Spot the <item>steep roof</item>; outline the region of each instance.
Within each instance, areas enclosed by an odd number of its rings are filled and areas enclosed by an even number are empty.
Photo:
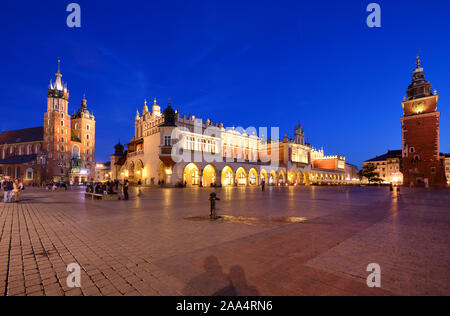
[[[0,135],[0,144],[12,144],[19,143],[34,142],[43,141],[44,127],[34,127],[36,128],[31,128],[16,130],[2,132]]]
[[[3,160],[0,160],[0,165],[15,164],[20,164],[27,163],[33,161],[34,161],[37,159],[37,155],[35,154],[31,155],[25,155],[10,157]]]
[[[386,160],[390,158],[401,158],[402,156],[402,150],[389,150],[386,154],[379,156],[376,157],[366,161],[367,162],[385,161]]]

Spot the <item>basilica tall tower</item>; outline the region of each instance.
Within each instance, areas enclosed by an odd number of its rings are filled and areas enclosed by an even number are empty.
[[[58,70],[56,75],[55,83],[51,80],[48,88],[47,111],[44,115],[44,129],[43,150],[46,151],[45,181],[57,181],[64,180],[67,175],[70,168],[70,155],[71,127],[71,120],[68,114],[69,92],[67,88],[67,84],[63,84],[60,68],[60,61],[58,61]]]
[[[425,80],[424,70],[421,66],[419,57],[417,57],[416,67],[413,72],[412,82],[407,91],[407,99],[402,103],[404,115],[401,119],[402,129],[402,170],[404,177],[404,183],[408,186],[446,186],[444,164],[440,155],[439,132],[439,123],[440,113],[437,109],[437,105],[439,98],[436,91],[432,92],[432,86],[430,82]]]

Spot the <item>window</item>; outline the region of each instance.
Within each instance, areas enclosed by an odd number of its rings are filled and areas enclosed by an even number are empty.
[[[171,146],[171,136],[165,136],[164,139],[164,146]]]
[[[33,178],[33,170],[31,169],[27,169],[26,174],[26,179],[28,180],[32,180]]]
[[[192,185],[199,185],[199,174],[198,170],[194,170],[192,174]]]
[[[89,132],[90,129],[90,127],[89,123],[86,127],[86,128]]]
[[[225,185],[232,185],[233,183],[233,175],[231,171],[230,171],[226,173],[225,180]]]
[[[411,153],[414,153],[415,151],[414,147],[411,147],[410,150]]]
[[[245,176],[244,172],[242,172],[239,174],[239,178],[238,181],[239,185],[246,185],[246,174]]]
[[[90,135],[88,133],[86,136],[87,141],[88,140],[90,139]]]
[[[64,121],[61,121],[61,125],[63,128],[64,125]]]

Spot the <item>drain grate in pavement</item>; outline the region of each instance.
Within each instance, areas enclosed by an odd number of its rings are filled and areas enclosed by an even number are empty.
[[[307,218],[303,217],[280,217],[276,218],[272,217],[248,217],[240,216],[220,215],[216,221],[216,222],[235,223],[250,225],[262,225],[270,223],[282,223],[287,224],[302,223],[307,221]],[[199,216],[195,217],[189,217],[184,219],[191,221],[211,221],[210,216]]]

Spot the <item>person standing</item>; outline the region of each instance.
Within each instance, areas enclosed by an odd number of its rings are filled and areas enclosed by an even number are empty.
[[[142,182],[140,178],[138,181],[138,188],[139,196],[142,192]]]
[[[12,199],[12,192],[14,188],[14,185],[9,176],[7,176],[4,181],[2,187],[4,191],[4,203],[10,203]]]
[[[5,181],[6,180],[2,177],[1,176],[0,183],[0,190],[3,189],[3,184]]]
[[[23,184],[17,177],[14,181],[13,188],[14,201],[15,203],[19,203],[20,201],[21,193],[23,189]]]
[[[129,196],[128,191],[129,187],[129,183],[127,179],[125,179],[124,182],[123,186],[124,200],[129,200]]]
[[[265,179],[263,179],[261,183],[263,193],[265,190]]]

